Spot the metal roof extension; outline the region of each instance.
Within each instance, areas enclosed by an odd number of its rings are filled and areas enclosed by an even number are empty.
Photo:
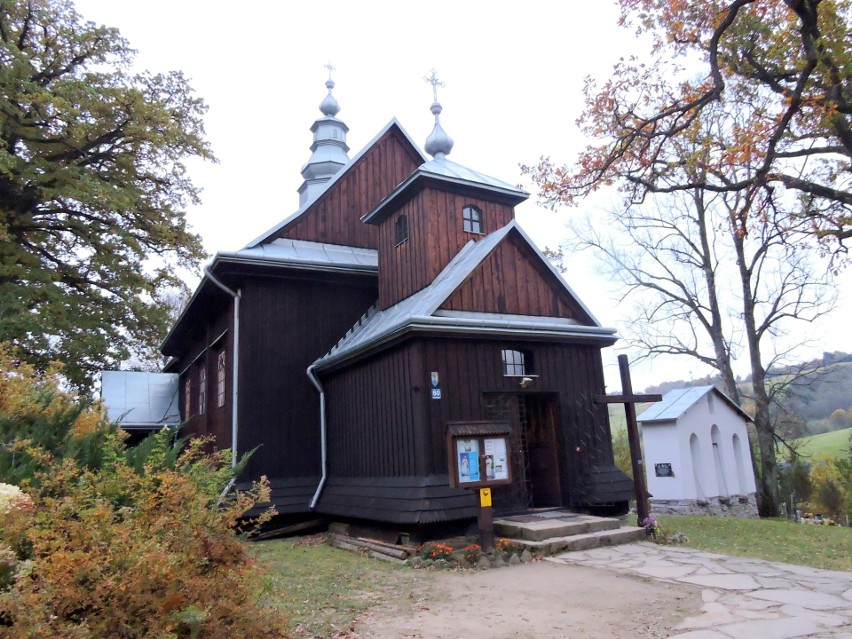
[[[178,374],[122,371],[102,371],[101,376],[101,395],[107,410],[107,417],[125,429],[140,428],[159,428],[166,425],[173,426],[180,422],[178,407]]]
[[[613,342],[617,340],[615,329],[602,327],[557,273],[560,282],[594,322],[594,326],[585,326],[566,318],[459,311],[439,310],[441,306],[473,271],[510,232],[517,232],[545,263],[550,264],[514,221],[478,241],[469,241],[430,285],[381,312],[374,305],[327,354],[314,362],[318,369],[322,369],[376,347],[404,333],[415,330],[425,330],[454,333],[486,333],[510,336],[565,337]]]
[[[754,420],[724,393],[713,385],[704,386],[676,389],[670,391],[664,395],[662,401],[652,405],[640,414],[637,419],[640,423],[647,424],[670,421],[676,421],[705,396],[709,393],[714,392],[745,419],[749,421]]]

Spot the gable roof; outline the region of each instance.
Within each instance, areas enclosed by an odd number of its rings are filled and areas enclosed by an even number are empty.
[[[749,422],[754,420],[724,393],[713,385],[704,386],[676,389],[670,391],[664,395],[662,401],[654,404],[644,411],[636,419],[641,423],[651,424],[668,421],[676,421],[708,394],[712,392],[716,394],[736,412]]]
[[[411,194],[417,192],[418,188],[411,188],[413,184],[417,187],[428,182],[438,182],[444,187],[480,194],[487,193],[494,199],[515,205],[528,199],[528,193],[507,183],[468,168],[442,157],[430,160],[421,165],[404,181],[399,185],[370,211],[361,217],[362,222],[376,224],[380,222],[406,201]]]
[[[378,310],[377,306],[372,307],[346,335],[324,356],[313,363],[322,369],[360,354],[393,339],[400,334],[414,330],[427,330],[457,333],[486,333],[510,336],[571,337],[614,343],[617,339],[615,329],[602,327],[522,230],[514,219],[509,224],[477,241],[469,241],[433,281],[426,287],[385,310]],[[584,326],[571,319],[565,318],[459,311],[440,310],[441,306],[463,282],[510,233],[517,233],[554,272],[566,290],[577,302],[594,322],[594,326]]]
[[[174,323],[160,345],[161,352],[168,354],[173,353],[174,342],[185,329],[184,324],[195,311],[196,306],[202,303],[203,291],[221,293],[217,286],[212,284],[207,273],[224,264],[248,265],[272,268],[284,268],[303,271],[340,272],[355,274],[376,274],[378,270],[378,250],[283,238],[279,238],[271,242],[231,252],[218,252],[209,266],[204,269],[204,275],[178,318]]]
[[[317,192],[315,196],[304,204],[295,212],[247,244],[245,248],[252,248],[260,245],[307,212],[315,203],[349,172],[368,151],[394,127],[412,147],[412,148],[425,162],[427,158],[395,117],[394,117],[345,165],[325,184],[323,189]]]

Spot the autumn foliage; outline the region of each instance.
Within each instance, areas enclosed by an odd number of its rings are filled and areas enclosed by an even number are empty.
[[[702,188],[714,193],[739,193],[758,221],[760,210],[777,209],[812,222],[812,231],[828,245],[852,237],[852,194],[847,170],[852,153],[852,52],[849,48],[852,8],[849,0],[620,0],[621,24],[649,40],[653,48],[647,57],[619,60],[608,79],[588,79],[585,89],[586,105],[578,124],[593,142],[571,164],[563,165],[545,158],[537,165],[526,168],[540,188],[541,195],[552,204],[573,203],[603,185],[618,185],[628,203],[640,202],[650,193],[668,193]]]
[[[6,449],[31,460],[32,475],[21,480],[20,492],[8,488],[0,516],[0,635],[11,638],[77,638],[285,637],[286,620],[277,610],[262,605],[263,580],[260,568],[239,536],[241,514],[269,496],[265,482],[220,504],[220,493],[231,475],[229,451],[207,455],[203,438],[190,441],[180,456],[174,456],[170,434],[159,434],[142,459],[127,455],[121,434],[107,428],[99,438],[100,456],[96,465],[88,466],[74,456],[62,455],[66,443],[53,450],[26,440],[4,440]],[[75,400],[54,387],[49,395],[43,393],[52,383],[44,376],[7,369],[0,371],[0,418],[25,421],[35,415],[64,418]],[[81,408],[71,429],[102,421],[96,407]]]

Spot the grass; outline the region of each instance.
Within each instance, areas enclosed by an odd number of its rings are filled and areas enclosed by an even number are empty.
[[[812,458],[819,455],[823,455],[833,458],[843,455],[849,446],[849,438],[852,433],[852,428],[828,432],[813,436],[802,438],[795,441],[800,445],[798,449],[801,455],[807,456]]]
[[[739,556],[760,558],[772,561],[802,565],[832,570],[852,571],[852,528],[835,526],[805,525],[774,519],[743,519],[728,517],[696,516],[662,516],[657,518],[664,530],[680,532],[688,537],[688,546],[705,550]]]
[[[326,544],[324,536],[317,536],[267,541],[253,544],[252,552],[266,564],[268,584],[267,596],[270,602],[287,612],[293,633],[305,637],[326,637],[347,636],[358,616],[380,603],[390,602],[409,602],[418,583],[411,571],[400,569],[390,564],[334,548]]]

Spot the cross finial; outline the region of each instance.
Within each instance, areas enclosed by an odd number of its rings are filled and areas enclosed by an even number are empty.
[[[437,86],[445,87],[445,83],[438,79],[436,70],[433,68],[430,76],[424,76],[424,81],[431,84],[433,88],[433,98],[436,103],[437,101]]]
[[[331,79],[331,75],[334,70],[336,70],[336,69],[333,65],[332,67],[331,61],[329,61],[323,66],[328,70],[329,74],[329,79]]]

